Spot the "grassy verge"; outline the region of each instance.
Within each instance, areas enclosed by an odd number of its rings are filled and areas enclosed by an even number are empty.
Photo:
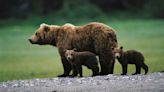
[[[20,23],[16,24],[13,24],[9,26],[0,25],[0,81],[4,81],[18,79],[24,79],[50,77],[54,77],[58,75],[59,74],[63,73],[62,65],[61,64],[59,55],[57,50],[58,49],[51,46],[43,46],[31,45],[27,40],[34,32],[37,27],[36,25],[40,23],[41,21],[39,22],[35,22],[34,25],[29,22]],[[145,55],[145,59],[146,64],[150,67],[150,72],[164,71],[164,59],[163,55],[164,51],[164,33],[163,29],[164,29],[163,23],[164,25],[164,20],[140,20],[136,19],[134,20],[130,19],[129,20],[125,20],[117,21],[119,20],[114,20],[107,22],[108,21],[104,22],[117,30],[117,33],[119,44],[124,46],[125,50],[131,49],[135,49],[141,51]],[[115,68],[115,74],[121,73],[121,66],[116,61]],[[135,71],[134,65],[130,65],[128,69],[129,73],[129,74]],[[84,69],[84,75],[87,76],[91,75],[91,71],[85,68]],[[77,23],[77,25],[82,24],[84,23]]]

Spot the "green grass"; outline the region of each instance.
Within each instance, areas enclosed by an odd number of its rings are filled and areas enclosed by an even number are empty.
[[[125,50],[131,49],[135,49],[142,52],[144,54],[145,58],[145,62],[149,67],[149,71],[152,72],[156,72],[163,71],[164,69],[164,58],[163,56],[164,50],[163,46],[164,48],[164,25],[163,27],[164,21],[162,20],[130,20],[126,21],[120,22],[113,24],[113,27],[119,31],[117,33],[118,37],[119,45],[123,45]],[[128,70],[130,73],[135,71],[135,66],[133,66],[131,65]],[[116,67],[119,66],[121,65],[117,64],[116,65],[115,73],[116,72],[120,72],[121,69]]]
[[[57,48],[50,46],[45,46],[31,45],[27,40],[34,32],[39,25],[39,22],[37,22],[30,24],[30,22],[22,22],[14,24],[10,24],[6,23],[0,26],[0,81],[3,81],[19,79],[41,78],[48,77],[55,77],[59,74],[63,73],[62,65],[61,64],[60,59]],[[164,56],[163,58],[164,50],[164,20],[143,20],[139,19],[131,20],[133,19],[130,19],[126,20],[113,20],[105,23],[117,30],[117,35],[119,43],[119,45],[123,45],[125,50],[131,49],[135,49],[142,52],[145,56],[145,62],[149,67],[151,72],[163,71],[164,69]],[[115,74],[118,74],[122,72],[120,64],[116,61],[115,68]],[[85,76],[89,76],[91,75],[91,71],[86,68],[84,68],[84,74]],[[129,74],[135,71],[134,65],[130,65],[128,69],[129,73]],[[84,23],[77,23],[77,25],[82,24]],[[9,25],[10,26],[5,26],[5,25]]]

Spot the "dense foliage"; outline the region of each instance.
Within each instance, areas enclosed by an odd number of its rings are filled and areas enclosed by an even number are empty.
[[[106,15],[108,12],[115,11],[136,11],[140,11],[141,14],[145,14],[149,15],[153,17],[160,18],[164,18],[164,1],[162,0],[0,0],[0,18],[2,19],[11,17],[20,18],[25,18],[29,16],[30,15],[35,14],[44,16],[51,13],[55,13],[60,15],[71,16],[85,17],[85,16],[93,18],[99,16],[97,15],[102,14],[102,10]]]

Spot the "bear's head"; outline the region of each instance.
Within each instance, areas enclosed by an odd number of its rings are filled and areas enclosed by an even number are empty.
[[[44,24],[46,23],[42,23],[35,33],[36,34],[32,35],[30,39],[28,39],[30,43],[35,44],[44,45],[48,44],[55,45],[56,46],[57,32],[59,30],[59,26]]]
[[[122,54],[124,53],[123,50],[123,46],[119,47],[121,48],[112,48],[112,51],[115,57],[115,58],[119,58],[124,55]]]
[[[74,60],[76,52],[76,48],[75,48],[71,50],[64,50],[64,54],[67,60],[72,62]]]

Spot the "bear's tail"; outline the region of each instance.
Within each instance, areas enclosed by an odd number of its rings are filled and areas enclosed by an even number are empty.
[[[147,74],[149,69],[148,70],[148,66],[144,63],[143,63],[142,67],[145,71],[145,74]]]

